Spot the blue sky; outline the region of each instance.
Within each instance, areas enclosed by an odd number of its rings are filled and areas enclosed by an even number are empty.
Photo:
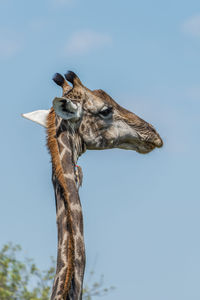
[[[61,95],[61,90],[50,80],[55,72],[65,73],[68,69],[75,71],[87,87],[104,89],[119,103],[154,125],[164,140],[164,147],[147,155],[140,155],[134,152],[120,150],[98,151],[87,151],[79,161],[84,173],[84,182],[80,194],[83,207],[87,256],[87,273],[94,267],[97,277],[104,273],[105,285],[114,285],[116,290],[103,299],[108,300],[120,299],[155,300],[195,300],[200,298],[200,248],[199,229],[200,225],[199,178],[199,158],[200,142],[199,138],[200,84],[200,1],[146,1],[45,0],[41,1],[9,0],[0,0],[0,33],[1,127],[3,140],[0,151],[2,175],[1,181],[0,246],[9,241],[21,244],[26,255],[34,258],[41,268],[47,268],[49,264],[49,257],[56,254],[56,226],[54,196],[51,181],[51,169],[50,158],[46,148],[45,133],[44,129],[21,118],[19,114],[38,109],[48,109],[54,97]]]

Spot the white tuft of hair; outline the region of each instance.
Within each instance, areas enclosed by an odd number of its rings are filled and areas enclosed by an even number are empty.
[[[51,110],[36,110],[38,111],[28,112],[30,113],[21,114],[21,116],[38,124],[41,125],[46,128],[47,126],[47,117],[50,111]]]

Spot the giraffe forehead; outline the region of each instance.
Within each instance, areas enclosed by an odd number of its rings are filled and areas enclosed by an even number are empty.
[[[73,99],[78,100],[82,100],[84,98],[84,94],[79,90],[76,90],[70,93],[67,93],[66,96],[67,97],[72,99],[73,101]]]
[[[94,112],[99,111],[104,105],[105,107],[105,102],[100,98],[96,97],[92,95],[88,95],[87,99],[84,103],[84,109]]]

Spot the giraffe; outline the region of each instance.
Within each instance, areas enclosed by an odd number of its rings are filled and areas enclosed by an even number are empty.
[[[154,149],[162,147],[163,141],[153,126],[118,104],[103,90],[91,90],[84,86],[77,75],[70,70],[64,77],[58,73],[54,75],[53,79],[56,84],[62,87],[62,97],[55,97],[53,101],[53,105],[51,109],[46,111],[36,111],[22,115],[24,117],[42,125],[47,128],[47,144],[52,160],[52,179],[54,188],[56,203],[56,213],[58,233],[57,267],[51,296],[51,300],[82,300],[82,289],[85,265],[85,252],[83,230],[83,219],[81,205],[79,197],[79,188],[82,183],[82,169],[76,165],[79,157],[87,150],[100,150],[116,148],[128,150],[134,150],[142,154],[148,153]],[[71,88],[68,82],[72,84]]]

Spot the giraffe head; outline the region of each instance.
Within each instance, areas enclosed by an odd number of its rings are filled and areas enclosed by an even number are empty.
[[[152,125],[143,120],[133,113],[122,107],[111,98],[107,93],[102,90],[91,90],[85,87],[75,73],[70,71],[65,75],[66,81],[63,76],[57,73],[54,75],[53,79],[63,90],[62,97],[53,99],[53,107],[57,115],[62,119],[62,123],[66,122],[77,132],[85,146],[86,149],[95,150],[99,150],[117,148],[132,150],[145,154],[157,147],[161,147],[163,143],[161,138]],[[23,116],[45,126],[45,121],[49,111],[36,111],[36,112],[25,114]],[[68,84],[67,80],[72,83],[72,87]]]
[[[161,147],[163,144],[162,140],[152,125],[143,120],[133,113],[120,106],[105,92],[101,90],[96,90],[92,91],[85,87],[75,73],[70,71],[64,76],[68,81],[72,83],[73,87],[71,88],[63,77],[57,73],[53,79],[57,84],[63,87],[63,97],[54,99],[53,104],[54,109],[57,115],[63,119],[63,122],[69,122],[78,132],[87,149],[94,150],[117,148],[132,150],[134,150],[140,153],[148,153],[156,147]]]

